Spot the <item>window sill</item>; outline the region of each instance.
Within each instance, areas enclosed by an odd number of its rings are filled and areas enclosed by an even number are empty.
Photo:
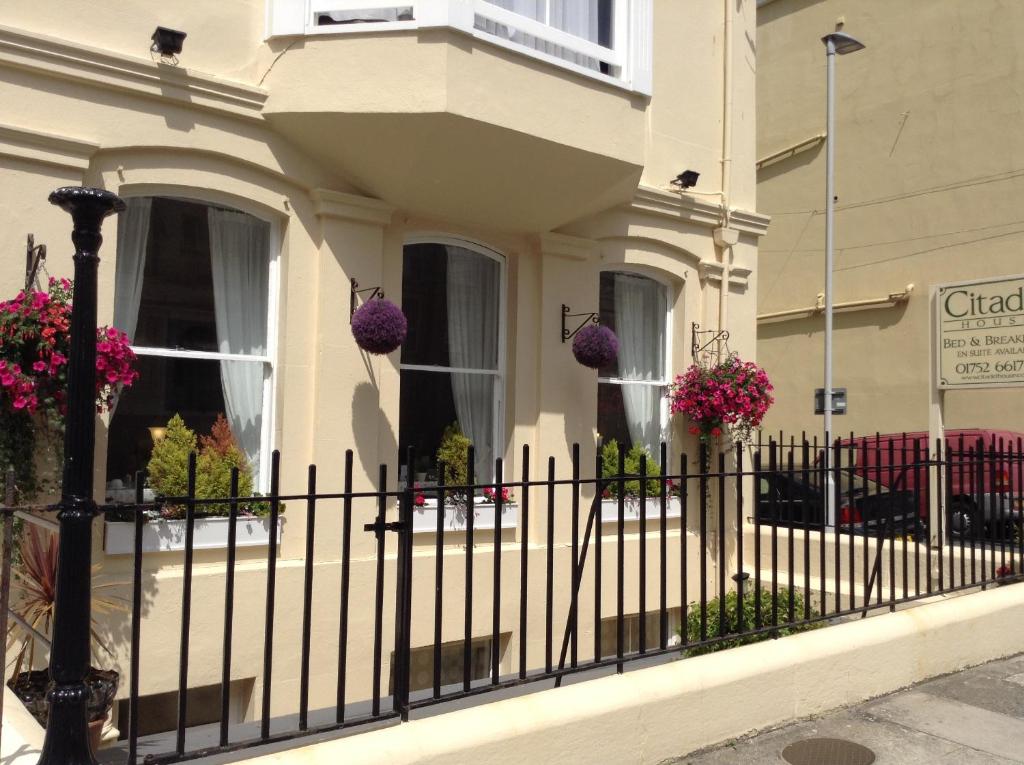
[[[618,499],[603,499],[601,503],[601,523],[618,523]],[[625,522],[638,521],[640,517],[640,499],[627,497],[624,503],[624,518]],[[660,498],[648,498],[646,502],[644,517],[648,520],[659,521],[661,516]],[[666,508],[666,518],[681,518],[681,505],[679,497],[671,496],[668,500]]]
[[[437,533],[438,509],[435,502],[421,507],[414,507],[413,518],[413,533]],[[495,527],[495,507],[494,503],[474,502],[473,508],[475,513],[473,527],[475,531],[489,530],[493,531]],[[466,528],[466,511],[449,504],[444,507],[443,532],[464,532]],[[503,529],[515,529],[518,524],[518,509],[516,503],[507,503],[503,506],[499,526]]]
[[[144,553],[181,551],[185,549],[186,523],[184,519],[172,520],[154,520],[143,523],[142,548]],[[228,545],[229,518],[225,517],[196,518],[194,525],[193,549],[226,549]],[[267,546],[270,541],[270,517],[239,517],[236,526],[236,547]],[[134,552],[134,522],[105,521],[104,552],[108,555],[128,555]],[[280,543],[285,517],[280,517],[277,532],[277,542]]]

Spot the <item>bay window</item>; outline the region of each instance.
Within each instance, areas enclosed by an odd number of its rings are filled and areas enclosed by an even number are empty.
[[[240,448],[249,458],[257,486],[266,488],[265,458],[269,448],[268,416],[272,365],[267,326],[271,312],[271,225],[241,211],[175,198],[143,197],[126,199],[127,210],[119,216],[115,276],[115,325],[127,332],[138,358],[139,381],[122,395],[110,421],[107,468],[108,489],[130,485],[133,472],[145,469],[155,439],[172,416],[179,413],[190,430],[206,435],[220,413],[224,415]]]
[[[406,245],[403,257],[402,307],[408,319],[408,336],[402,348],[399,430],[399,445],[403,460],[408,446],[414,447],[417,457],[415,466],[402,466],[407,476],[420,481],[437,479],[436,455],[446,428],[457,426],[475,447],[475,470],[478,481],[490,481],[499,449],[503,371],[501,332],[504,298],[503,263],[495,253],[463,241],[416,241]]]
[[[626,447],[642,445],[657,459],[667,422],[667,408],[665,399],[668,383],[668,331],[670,320],[668,287],[658,281],[638,274],[619,272],[602,272],[600,276],[599,318],[602,324],[612,329],[618,337],[620,347],[617,362],[598,371],[598,432],[605,442],[613,438]]]

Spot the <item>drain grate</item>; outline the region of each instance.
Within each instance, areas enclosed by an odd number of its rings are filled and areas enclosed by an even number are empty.
[[[791,765],[872,765],[875,760],[875,753],[866,747],[847,740],[831,738],[812,738],[791,744],[782,751],[782,759]]]

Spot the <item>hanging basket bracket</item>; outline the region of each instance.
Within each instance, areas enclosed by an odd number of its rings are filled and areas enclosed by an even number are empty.
[[[383,291],[379,286],[359,289],[359,284],[355,278],[350,278],[351,289],[350,296],[350,323],[353,316],[358,305],[358,295],[369,292],[370,293],[366,300],[379,299],[383,299],[385,295]]]
[[[561,341],[564,343],[571,339],[585,326],[589,323],[597,324],[599,320],[596,312],[570,314],[570,307],[562,303],[561,308]],[[567,319],[577,319],[580,317],[584,317],[581,323],[573,329],[570,329],[567,324]]]

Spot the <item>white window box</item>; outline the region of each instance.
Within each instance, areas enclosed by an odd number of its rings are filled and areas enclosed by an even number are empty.
[[[618,499],[602,499],[601,506],[601,517],[602,523],[617,523],[618,517]],[[640,499],[627,497],[624,504],[624,518],[626,522],[640,520]],[[648,522],[661,520],[660,497],[646,499],[645,516]],[[669,496],[665,513],[668,518],[677,518],[681,516],[681,507],[680,498],[675,496]]]
[[[172,520],[152,520],[143,524],[142,543],[143,552],[161,552],[180,551],[185,549],[186,523],[184,519]],[[224,517],[195,518],[194,527],[194,549],[226,549],[228,545],[229,518]],[[270,517],[238,517],[236,527],[236,547],[267,546],[270,540]],[[107,521],[105,525],[104,550],[107,555],[119,555],[132,554],[134,550],[135,523],[129,522],[117,522]],[[280,515],[277,530],[277,542],[280,543],[285,518]]]
[[[438,510],[436,502],[429,500],[425,506],[413,508],[413,533],[437,532]],[[495,527],[495,507],[493,503],[479,501],[474,503],[474,531],[493,531]],[[445,503],[443,526],[445,532],[464,532],[466,528],[466,509]],[[515,502],[503,504],[500,522],[501,529],[515,529],[518,523],[518,510]]]

